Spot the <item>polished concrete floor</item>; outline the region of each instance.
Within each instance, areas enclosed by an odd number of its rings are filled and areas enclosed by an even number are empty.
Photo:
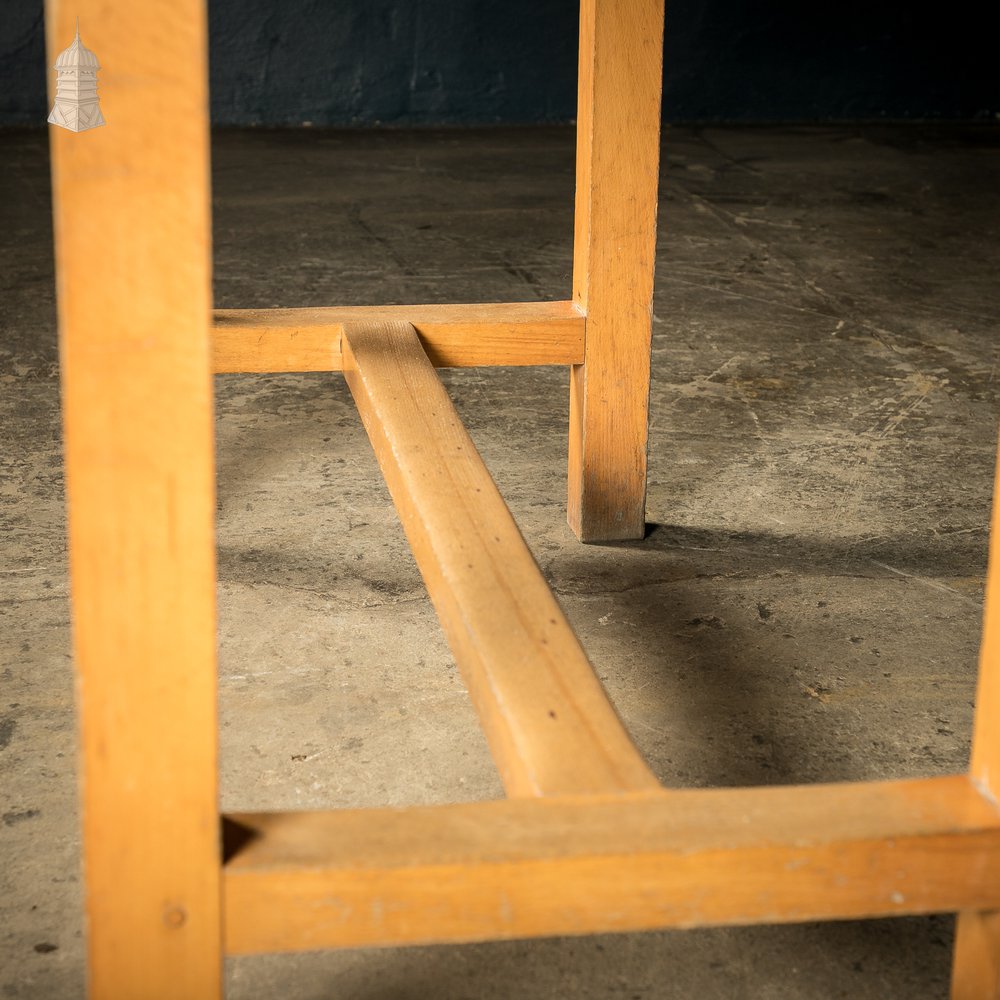
[[[564,523],[567,371],[550,369],[444,371],[443,377],[526,537],[642,751],[665,783],[686,786],[784,783],[944,774],[967,762],[997,422],[1000,212],[1000,136],[995,127],[940,127],[671,129],[664,142],[654,324],[647,539],[627,545],[579,546]],[[218,376],[217,402],[222,800],[227,810],[442,802],[497,797],[501,788],[340,375]],[[219,133],[214,142],[215,302],[225,307],[546,299],[567,296],[571,260],[573,145],[572,130],[398,132],[250,131]],[[50,211],[45,132],[0,131],[0,797],[0,996],[51,1000],[81,996],[84,964]],[[240,959],[226,965],[232,998],[625,998],[930,1000],[945,997],[953,921],[937,916],[886,921],[663,933]]]

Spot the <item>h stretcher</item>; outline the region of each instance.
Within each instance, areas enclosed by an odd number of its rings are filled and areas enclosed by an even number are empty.
[[[971,768],[966,774],[920,780],[750,789],[663,789],[630,741],[434,371],[435,365],[571,365],[569,521],[582,541],[641,538],[644,530],[646,428],[660,108],[662,0],[582,0],[573,299],[540,303],[212,311],[205,8],[202,0],[146,0],[142,3],[49,0],[48,49],[54,55],[78,14],[102,62],[101,91],[107,127],[83,135],[53,130],[52,147],[75,658],[81,737],[82,814],[91,997],[219,998],[223,954],[959,911],[952,998],[974,1000],[1000,997],[1000,559],[994,530]],[[212,372],[343,371],[503,779],[505,800],[419,808],[219,815],[217,788]]]

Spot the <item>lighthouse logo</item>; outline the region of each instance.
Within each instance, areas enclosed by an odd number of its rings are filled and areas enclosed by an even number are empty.
[[[58,55],[55,63],[56,77],[56,93],[53,107],[47,122],[76,132],[105,125],[98,101],[97,88],[97,72],[99,65],[96,55],[81,43],[78,21],[76,35],[72,44]]]

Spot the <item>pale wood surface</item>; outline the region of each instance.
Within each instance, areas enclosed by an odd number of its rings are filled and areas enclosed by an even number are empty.
[[[956,931],[956,940],[951,990],[952,1000],[1000,1000],[1000,910],[981,912],[970,911],[959,914]]]
[[[983,632],[980,651],[971,765],[971,774],[995,797],[1000,798],[1000,463],[994,481],[993,508],[989,547],[989,561],[985,592]]]
[[[964,775],[930,780],[780,788],[679,791],[482,803],[408,809],[233,816],[257,835],[228,863],[224,877],[227,951],[236,952],[465,940],[915,913],[1000,902],[1000,816]]]
[[[662,56],[663,0],[582,0],[577,140],[577,179],[574,257],[574,299],[587,314],[585,364],[575,368],[571,384],[568,501],[568,521],[583,541],[642,538],[645,528],[647,414],[658,173]]]
[[[521,303],[372,306],[249,310],[216,310],[213,332],[214,368],[216,372],[292,372],[341,370],[342,363],[340,342],[344,323],[390,320],[414,324],[432,364],[438,367],[569,365],[583,360],[584,316],[572,302]]]
[[[221,991],[220,877],[216,785],[213,424],[210,365],[210,237],[205,13],[200,0],[145,0],[140,4],[50,1],[46,10],[49,62],[74,37],[75,19],[100,62],[100,98],[107,126],[78,134],[51,127],[74,644],[82,759],[82,819],[90,997],[111,999],[212,998]]]
[[[993,511],[989,547],[989,563],[986,584],[983,630],[980,653],[971,765],[971,777],[994,799],[1000,798],[1000,463],[994,483]],[[952,992],[953,1000],[972,1000],[976,998],[1000,999],[1000,914],[967,912],[960,915],[957,923]]]
[[[389,322],[374,324],[344,324],[344,372],[389,487],[415,557],[478,712],[504,785],[510,795],[600,792],[656,788],[657,783],[631,743],[418,340],[409,323]]]

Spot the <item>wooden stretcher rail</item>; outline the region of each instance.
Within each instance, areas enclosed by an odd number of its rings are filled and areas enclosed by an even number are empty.
[[[585,316],[571,301],[558,302],[337,307],[214,311],[213,360],[215,373],[332,371],[342,369],[341,340],[344,323],[402,319],[414,325],[433,365],[440,367],[574,365],[583,362]]]
[[[627,735],[423,349],[413,326],[402,322],[344,324],[343,348],[344,372],[400,516],[407,537],[476,708],[508,794],[516,796],[635,791],[660,787]]]
[[[680,927],[893,915],[1000,906],[1000,814],[965,775],[924,780],[773,788],[670,791],[634,795],[524,800],[399,809],[231,816],[252,838],[224,869],[225,949],[231,953],[460,941]]]

